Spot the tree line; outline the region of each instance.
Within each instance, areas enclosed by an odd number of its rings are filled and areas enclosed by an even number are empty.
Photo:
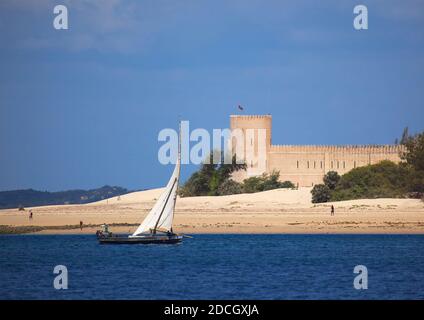
[[[231,177],[234,172],[241,170],[246,170],[246,164],[237,164],[235,154],[230,164],[224,164],[222,160],[220,164],[213,164],[213,155],[209,155],[210,159],[209,163],[203,163],[198,171],[192,174],[190,178],[186,182],[179,190],[180,197],[203,196],[213,196],[260,192],[280,188],[295,188],[294,184],[289,181],[279,182],[279,171],[274,171],[270,173],[252,177],[246,179],[241,183],[234,181]]]
[[[312,190],[312,202],[316,203],[366,198],[420,198],[424,200],[424,132],[409,136],[407,127],[403,133],[399,143],[405,146],[407,150],[400,155],[403,161],[399,163],[394,163],[390,161],[383,161],[377,164],[360,167],[353,169],[340,177],[335,171],[330,171],[325,175],[323,184],[315,185]]]

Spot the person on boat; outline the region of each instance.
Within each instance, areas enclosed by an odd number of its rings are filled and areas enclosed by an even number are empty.
[[[335,216],[334,215],[335,210],[333,205],[331,205],[331,216]]]
[[[111,237],[112,236],[112,232],[109,232],[108,226],[105,222],[101,227],[102,227],[102,234],[107,237]]]

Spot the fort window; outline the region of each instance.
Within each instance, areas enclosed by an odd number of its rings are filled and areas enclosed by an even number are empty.
[[[297,161],[297,168],[299,168],[299,161]]]
[[[321,170],[323,167],[323,162],[321,160],[320,165]]]
[[[314,170],[316,167],[316,161],[314,161]]]
[[[345,161],[343,161],[343,167],[345,170],[346,165],[345,167]]]
[[[337,169],[339,169],[339,161],[337,161]]]
[[[309,170],[310,165],[309,167],[309,161],[307,161],[307,167]]]
[[[331,168],[333,168],[333,161],[331,161]]]

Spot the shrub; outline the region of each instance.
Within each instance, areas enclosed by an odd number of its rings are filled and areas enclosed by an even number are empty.
[[[235,180],[230,179],[224,182],[218,187],[217,192],[218,195],[224,195],[239,194],[243,192],[243,185],[234,181]]]
[[[279,181],[279,173],[278,171],[274,171],[269,174],[270,175],[264,174],[262,177],[262,190],[264,191],[271,190],[275,189],[280,188],[281,184]]]
[[[331,192],[330,188],[326,185],[322,184],[316,184],[311,191],[312,195],[312,203],[320,203],[327,202],[330,200],[331,196]]]
[[[246,164],[238,164],[236,161],[236,155],[233,155],[232,162],[228,164],[224,164],[224,155],[221,153],[222,160],[220,165],[213,163],[213,156],[216,151],[208,156],[209,160],[208,163],[203,163],[198,171],[192,174],[190,178],[186,182],[179,190],[179,195],[182,197],[211,195],[212,196],[219,195],[222,184],[223,184],[230,180],[231,174],[236,171],[246,169]],[[229,186],[226,186],[227,193]]]
[[[269,174],[264,174],[261,176],[255,176],[244,180],[244,192],[249,193],[271,190],[279,188],[293,188],[295,187],[293,183],[289,181],[279,182],[279,171],[274,171]]]
[[[334,190],[338,183],[340,179],[340,175],[337,172],[333,171],[329,171],[324,177],[323,179],[324,183],[330,190]]]
[[[243,189],[245,193],[253,193],[263,191],[263,178],[259,176],[252,176],[254,177],[250,177],[244,180],[243,185]]]
[[[357,168],[350,171],[342,176],[335,189],[333,190],[331,199],[337,201],[364,198],[379,198],[388,197],[392,198],[401,197],[417,197],[424,192],[424,171],[418,171],[412,166],[406,163],[396,164],[390,161],[381,161],[380,163]]]
[[[403,138],[402,144],[406,145],[407,151],[401,155],[403,159],[407,161],[407,163],[411,165],[418,171],[424,171],[424,132],[411,136],[410,137],[407,133],[405,138]]]
[[[195,172],[179,190],[179,195],[182,197],[199,196],[203,195],[207,195],[209,192],[209,181],[208,177],[200,172]]]
[[[280,188],[288,188],[293,189],[297,187],[290,181],[285,181],[280,183]]]

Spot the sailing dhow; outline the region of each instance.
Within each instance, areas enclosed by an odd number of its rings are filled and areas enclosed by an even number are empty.
[[[104,226],[103,230],[96,233],[98,239],[101,244],[134,244],[141,243],[145,244],[158,243],[165,243],[165,244],[182,242],[183,235],[174,233],[172,228],[180,174],[181,150],[181,134],[180,132],[178,144],[178,158],[172,175],[164,191],[148,214],[133,234],[128,236],[121,236],[115,235],[108,231],[106,226]]]

